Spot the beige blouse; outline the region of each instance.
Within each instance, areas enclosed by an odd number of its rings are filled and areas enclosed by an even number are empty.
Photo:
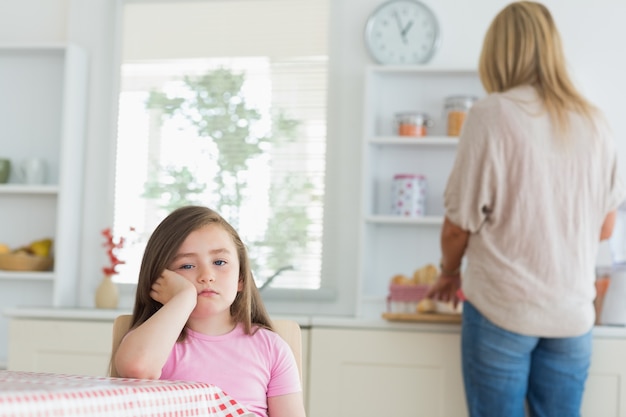
[[[487,96],[475,104],[469,114],[460,137],[457,156],[444,195],[446,215],[453,223],[470,232],[461,289],[467,298],[488,319],[504,329],[522,334],[551,337],[564,337],[585,334],[594,324],[595,267],[601,227],[608,212],[616,208],[626,196],[626,190],[617,176],[616,150],[607,129],[599,120],[595,129],[579,116],[572,114],[570,118],[570,134],[565,138],[555,138],[549,118],[532,87],[526,86]]]

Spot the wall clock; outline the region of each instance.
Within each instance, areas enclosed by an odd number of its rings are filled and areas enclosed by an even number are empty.
[[[436,51],[439,43],[439,25],[435,14],[422,2],[415,0],[388,0],[373,11],[367,21],[365,31],[365,43],[370,54],[378,63],[399,65],[406,64],[422,64],[428,62]]]

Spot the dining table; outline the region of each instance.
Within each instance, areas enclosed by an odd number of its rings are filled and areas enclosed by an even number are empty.
[[[240,404],[217,386],[207,383],[183,381],[151,380],[34,372],[0,370],[0,416],[5,417],[170,417],[192,416],[223,417],[255,417]]]

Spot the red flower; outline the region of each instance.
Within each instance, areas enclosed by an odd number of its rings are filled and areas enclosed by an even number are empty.
[[[106,228],[100,233],[105,237],[105,241],[103,245],[106,249],[106,253],[109,259],[110,265],[102,268],[103,273],[106,275],[114,275],[119,273],[116,269],[117,265],[125,264],[125,261],[120,260],[117,255],[117,251],[123,248],[126,241],[126,237],[119,237],[116,242],[114,237],[110,228]],[[130,226],[130,231],[134,232],[134,228]]]

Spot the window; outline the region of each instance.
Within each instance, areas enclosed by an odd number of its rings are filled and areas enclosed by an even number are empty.
[[[202,204],[216,209],[235,226],[248,246],[258,285],[274,275],[271,287],[310,290],[320,289],[321,254],[326,132],[326,92],[327,60],[326,49],[327,3],[317,0],[203,1],[168,3],[127,3],[124,10],[123,56],[119,102],[114,221],[114,230],[121,234],[131,226],[137,229],[137,242],[123,253],[127,263],[121,266],[118,281],[135,283],[145,242],[156,225],[174,208],[184,204]],[[308,28],[301,28],[298,17],[307,12]],[[206,46],[209,38],[215,46]]]

